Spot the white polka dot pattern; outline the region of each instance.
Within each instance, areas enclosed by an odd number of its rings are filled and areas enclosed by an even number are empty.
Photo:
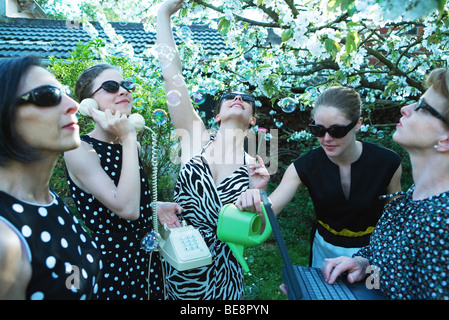
[[[368,258],[371,264],[380,267],[380,282],[381,288],[390,299],[442,299],[449,300],[449,201],[449,191],[423,200],[413,201],[412,194],[414,186],[405,195],[393,200],[386,206],[384,214],[376,227],[371,239],[370,245],[364,248],[357,254]]]
[[[32,277],[28,286],[26,294],[27,298],[32,300],[53,299],[89,299],[94,297],[98,288],[97,283],[101,277],[102,263],[100,259],[100,253],[96,245],[59,197],[53,193],[54,201],[46,206],[39,206],[23,202],[3,192],[0,192],[0,214],[18,229],[27,243],[31,251]],[[70,266],[69,273],[67,266]],[[85,240],[81,240],[80,235]]]
[[[87,227],[92,231],[92,235],[102,252],[102,258],[105,263],[104,278],[99,290],[99,299],[148,299],[148,287],[150,287],[150,299],[163,299],[162,289],[163,288],[159,255],[154,253],[150,262],[150,255],[140,248],[140,240],[152,227],[152,218],[150,190],[147,177],[141,162],[139,158],[141,182],[141,210],[139,219],[131,221],[120,218],[101,203],[92,195],[83,191],[68,177],[70,192],[80,214]],[[122,163],[122,146],[118,144],[110,144],[99,141],[88,136],[81,136],[82,140],[90,144],[98,154],[102,167],[116,185],[119,181]]]

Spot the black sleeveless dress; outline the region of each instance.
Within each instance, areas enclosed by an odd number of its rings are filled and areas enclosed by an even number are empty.
[[[150,190],[146,173],[139,158],[141,183],[140,216],[136,221],[129,221],[118,216],[112,212],[95,198],[92,194],[87,193],[80,189],[70,178],[67,173],[69,187],[76,206],[86,226],[92,231],[92,235],[101,250],[104,263],[104,278],[99,293],[99,299],[163,299],[163,283],[161,263],[158,253],[150,254],[140,248],[140,241],[152,228],[152,215]],[[122,161],[122,146],[118,144],[111,144],[100,141],[85,135],[80,139],[90,144],[99,156],[103,169],[117,186],[120,176]]]
[[[56,193],[52,192],[53,200],[49,205],[40,205],[24,202],[0,190],[0,220],[12,229],[18,236],[31,264],[32,270],[32,276],[26,290],[26,299],[37,300],[94,299],[99,289],[98,281],[101,281],[101,273],[102,263],[97,246],[83,227]]]

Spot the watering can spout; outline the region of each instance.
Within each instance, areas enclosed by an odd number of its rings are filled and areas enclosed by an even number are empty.
[[[253,247],[259,245],[268,239],[272,231],[272,229],[264,206],[262,202],[262,209],[265,219],[265,229],[261,234],[262,222],[261,217],[254,213],[239,210],[234,204],[227,204],[220,210],[217,227],[217,237],[223,242],[227,243],[234,255],[241,265],[246,273],[250,270],[243,256],[244,246]]]
[[[237,244],[228,242],[227,244],[233,253],[235,257],[242,267],[245,273],[249,272],[249,268],[247,263],[246,262],[243,254],[244,248],[244,246],[242,245]]]

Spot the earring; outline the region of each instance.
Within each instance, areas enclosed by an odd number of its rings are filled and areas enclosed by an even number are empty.
[[[438,149],[438,145],[436,143],[434,146],[434,149]]]

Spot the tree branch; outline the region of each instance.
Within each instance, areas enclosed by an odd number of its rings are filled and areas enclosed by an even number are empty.
[[[246,22],[252,25],[257,26],[268,28],[278,28],[280,24],[276,23],[269,23],[252,20],[235,14],[233,14],[235,18],[239,21]],[[213,10],[220,13],[224,14],[224,10],[219,7],[214,6],[201,0],[192,0],[195,2],[203,6]]]

